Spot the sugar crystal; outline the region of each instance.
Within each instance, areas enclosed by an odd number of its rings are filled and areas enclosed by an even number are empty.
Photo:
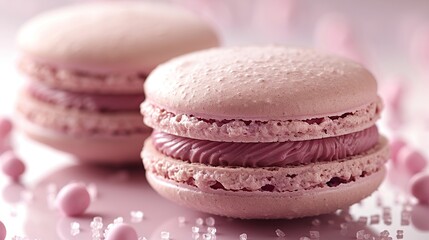
[[[144,213],[142,211],[136,210],[137,211],[132,211],[130,212],[131,218],[131,222],[137,223],[142,221],[143,217],[144,217]]]
[[[320,232],[318,231],[309,231],[310,239],[319,239],[320,237]]]
[[[169,240],[170,238],[170,233],[165,231],[162,231],[160,235],[162,240]]]
[[[317,219],[313,219],[312,221],[312,225],[315,226],[320,226],[320,220],[316,218]]]
[[[191,229],[193,233],[199,233],[200,230],[199,227],[195,226],[194,225]]]
[[[276,229],[275,232],[276,236],[281,237],[285,237],[286,235],[282,230],[278,229]]]
[[[203,240],[212,240],[212,235],[208,233],[204,233],[206,234],[203,234]]]
[[[207,232],[213,235],[215,235],[217,230],[215,227],[208,227],[207,230]]]
[[[239,240],[247,240],[247,234],[245,233],[243,233],[239,235]]]
[[[356,232],[356,239],[359,240],[363,240],[364,239],[365,231],[364,230],[360,230]]]

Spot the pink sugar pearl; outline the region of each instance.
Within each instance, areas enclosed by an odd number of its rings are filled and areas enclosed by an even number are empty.
[[[8,151],[4,153],[3,153],[0,158],[0,162],[3,173],[8,176],[13,180],[15,181],[19,180],[20,176],[25,172],[26,167],[23,161],[21,161],[20,157],[19,159],[13,151]]]
[[[56,198],[56,202],[57,206],[62,213],[67,216],[75,216],[82,215],[90,205],[90,195],[85,185],[80,183],[72,183],[63,187],[59,192]]]
[[[7,233],[5,225],[0,221],[0,240],[4,240],[6,236],[6,231]]]
[[[0,141],[1,141],[9,135],[12,130],[13,126],[12,122],[7,118],[1,118],[0,116]]]
[[[390,143],[390,147],[391,159],[394,164],[396,164],[398,159],[398,155],[401,149],[405,147],[407,144],[403,139],[399,138],[394,138]]]
[[[410,181],[410,190],[412,195],[418,199],[420,203],[427,205],[429,205],[429,173],[427,172],[421,172],[423,173],[416,174]]]
[[[399,151],[398,156],[398,163],[402,165],[406,170],[412,174],[415,174],[422,171],[426,166],[427,165],[427,161],[425,157],[418,151],[410,147],[406,146]]]
[[[105,239],[106,240],[138,240],[138,236],[134,228],[131,226],[127,224],[122,223],[120,224],[116,224],[109,230]]]

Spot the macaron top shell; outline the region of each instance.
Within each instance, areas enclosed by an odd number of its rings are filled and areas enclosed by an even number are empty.
[[[25,24],[18,35],[18,46],[24,55],[40,62],[59,65],[63,68],[69,68],[83,71],[116,72],[142,71],[147,73],[159,64],[171,58],[188,52],[216,46],[218,45],[218,38],[210,26],[186,10],[174,6],[163,4],[122,1],[120,2],[104,2],[91,3],[68,6],[41,14]]]
[[[271,46],[257,47],[250,46],[212,49],[185,55],[158,66],[147,79],[145,83],[146,102],[176,114],[185,114],[206,119],[225,120],[237,119],[248,120],[301,120],[330,116],[340,116],[345,113],[352,112],[366,105],[379,101],[376,81],[371,73],[359,64],[343,58],[306,49],[292,49],[280,46]]]

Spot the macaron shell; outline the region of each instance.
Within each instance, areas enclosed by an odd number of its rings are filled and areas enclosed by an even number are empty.
[[[145,132],[149,133],[151,130],[142,123],[142,117],[138,112],[108,113],[81,111],[78,109],[69,109],[60,106],[39,101],[23,91],[21,93],[17,103],[17,110],[20,115],[35,124],[51,130],[77,136],[96,136],[98,135],[111,137],[117,135],[131,133]]]
[[[62,69],[52,65],[35,62],[25,58],[21,58],[18,64],[18,67],[22,73],[24,73],[29,80],[35,82],[54,88],[75,92],[120,94],[141,93],[142,91],[142,86],[146,78],[145,74],[130,73],[126,74],[113,74],[111,73],[107,75],[85,74],[74,70]]]
[[[47,145],[57,150],[71,154],[79,161],[83,163],[118,165],[136,165],[140,163],[140,158],[138,157],[141,151],[141,147],[145,139],[150,135],[150,131],[143,133],[136,134],[125,136],[75,136],[57,132],[45,127],[42,127],[33,123],[22,117],[17,116],[15,119],[19,127],[26,135],[39,142]]]
[[[149,183],[156,191],[166,198],[187,207],[213,214],[245,219],[267,219],[286,218],[290,219],[329,213],[341,208],[345,208],[359,201],[368,196],[377,189],[383,180],[385,175],[385,169],[384,167],[379,171],[369,176],[358,180],[352,183],[344,184],[337,187],[312,190],[306,190],[286,193],[242,192],[228,192],[220,190],[213,190],[210,192],[204,192],[194,187],[161,179],[146,171],[146,176]]]
[[[187,54],[169,61],[157,67],[147,79],[144,86],[147,101],[159,107],[176,114],[186,114],[205,119],[226,120],[236,119],[265,121],[274,120],[289,120],[318,118],[328,116],[338,116],[377,101],[377,86],[376,81],[371,73],[359,64],[343,58],[305,49],[292,49],[279,46],[218,48]]]
[[[261,192],[265,191],[280,192],[292,192],[307,189],[323,188],[341,183],[349,183],[372,174],[378,171],[383,167],[389,156],[388,151],[387,142],[385,138],[380,138],[379,143],[372,149],[359,155],[335,161],[314,163],[304,165],[285,167],[263,167],[259,168],[239,167],[218,167],[177,160],[159,153],[153,146],[150,139],[146,140],[142,155],[143,161],[147,172],[178,183],[186,183],[192,186],[196,186],[200,191],[208,191],[220,188],[226,191],[242,191]]]
[[[180,114],[175,114],[152,104],[146,100],[141,106],[141,111],[144,116],[144,122],[149,126],[160,131],[175,135],[196,139],[231,142],[266,142],[289,141],[298,141],[337,136],[359,131],[373,126],[380,117],[382,106],[381,100],[379,98],[376,102],[363,106],[347,115],[333,118],[327,117],[311,120],[318,120],[313,122],[308,122],[300,120],[282,121],[278,120],[266,121],[246,121],[239,119],[228,121],[218,121],[211,119],[202,119],[192,115]]]
[[[18,35],[18,46],[24,55],[29,57],[36,61],[47,63],[57,64],[63,68],[78,69],[82,71],[101,72],[131,72],[142,71],[147,73],[159,64],[173,57],[189,52],[206,48],[217,46],[219,42],[216,35],[210,26],[186,10],[165,4],[130,1],[121,1],[119,2],[98,2],[68,6],[47,12],[35,17],[24,25]]]

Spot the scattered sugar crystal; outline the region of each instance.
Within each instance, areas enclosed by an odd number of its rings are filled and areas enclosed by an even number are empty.
[[[162,240],[169,240],[170,238],[170,233],[165,231],[162,231],[160,235]]]
[[[318,231],[309,231],[310,239],[319,239],[320,237],[320,232]]]
[[[282,230],[278,229],[276,229],[275,232],[276,236],[281,237],[285,237],[286,235]]]
[[[204,220],[201,218],[197,218],[196,220],[196,224],[200,226],[202,226],[204,224]]]
[[[114,219],[113,223],[116,224],[123,223],[123,218],[122,217],[118,217]]]
[[[388,230],[383,230],[385,231],[380,232],[380,237],[388,237],[390,234]]]
[[[215,219],[213,217],[209,217],[205,219],[205,222],[207,226],[214,226],[215,224]]]
[[[208,233],[206,233],[201,236],[203,236],[203,240],[212,240],[212,235]]]
[[[301,237],[300,236],[299,240],[311,240],[311,239],[305,236]]]
[[[93,201],[97,198],[98,194],[98,190],[96,185],[93,183],[91,183],[87,185],[87,189],[91,199]]]
[[[143,217],[144,217],[144,213],[142,211],[136,210],[135,211],[131,211],[130,213],[131,217],[131,222],[137,223],[142,221]]]
[[[368,218],[366,217],[361,216],[363,217],[359,217],[358,222],[359,224],[366,225],[368,220]]]
[[[364,235],[364,240],[371,240],[371,236],[372,238],[371,234],[367,234],[369,233],[365,234]]]
[[[186,218],[184,216],[180,216],[179,218],[178,216],[178,220],[179,224],[185,224],[186,222]]]
[[[315,226],[320,226],[321,223],[319,219],[316,218],[312,220],[312,225]]]
[[[341,229],[347,229],[348,228],[348,224],[346,223],[341,223],[340,226]]]
[[[239,235],[239,240],[247,240],[247,234],[245,233],[243,233]]]
[[[396,238],[399,239],[403,239],[403,235],[404,231],[402,230],[397,230],[397,233]]]
[[[370,218],[370,224],[378,224],[380,221],[380,217],[377,213],[377,215],[372,215]]]
[[[147,240],[147,238],[142,236],[143,237],[139,237],[138,240]]]
[[[411,214],[410,211],[404,209],[404,210],[401,211],[401,225],[404,226],[409,225],[410,223]]]
[[[199,239],[200,234],[197,232],[193,232],[192,235],[192,239],[194,240]]]
[[[217,230],[215,227],[208,227],[207,230],[207,232],[213,235],[215,235]]]
[[[356,239],[359,240],[363,240],[364,239],[365,231],[364,230],[360,230],[356,232]]]
[[[103,226],[102,218],[98,216],[96,217],[94,217],[90,224],[91,229],[93,229],[98,230],[102,228]]]
[[[77,222],[72,222],[70,225],[71,228],[70,233],[73,236],[75,236],[79,234],[80,232],[80,224]]]
[[[389,225],[393,224],[392,223],[392,217],[390,216],[383,216],[383,218],[384,224]]]
[[[199,227],[195,226],[194,225],[191,229],[193,233],[199,233],[200,230]]]

